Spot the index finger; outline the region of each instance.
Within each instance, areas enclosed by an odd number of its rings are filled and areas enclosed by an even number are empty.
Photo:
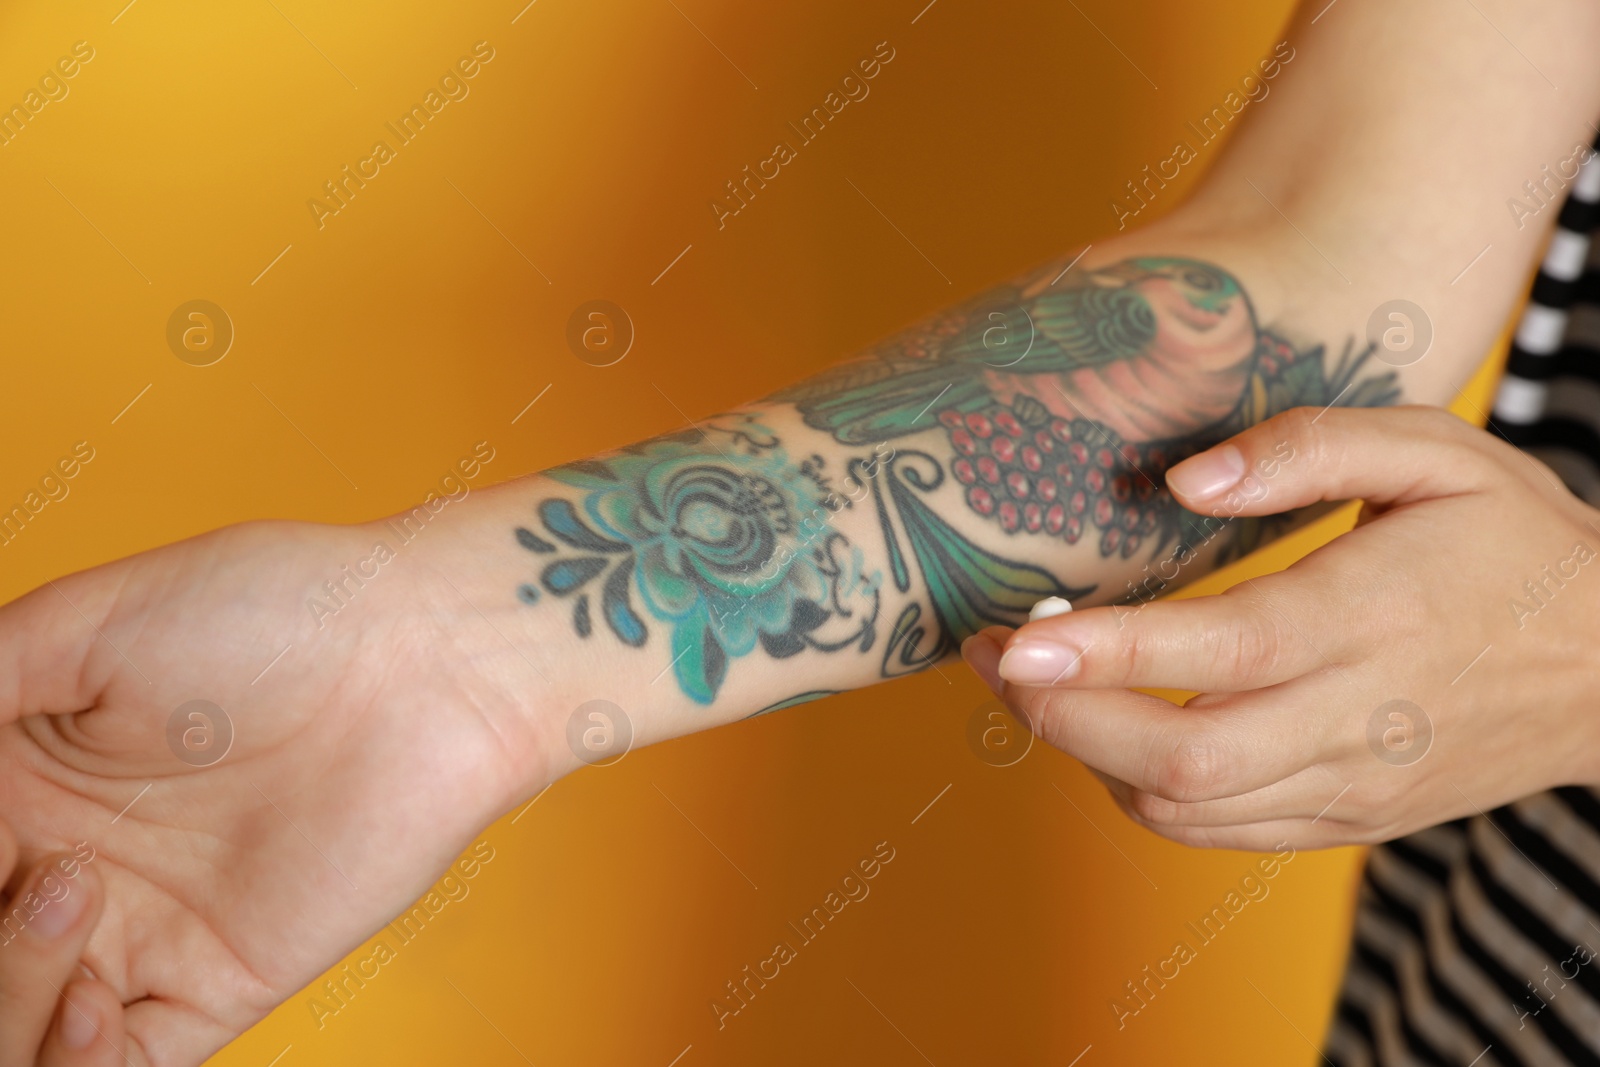
[[[1073,612],[1025,624],[1009,638],[999,664],[1000,677],[1017,684],[1099,688],[1164,688],[1199,691],[1237,692],[1279,684],[1327,666],[1344,648],[1346,638],[1313,621],[1317,613],[1300,610],[1288,578],[1275,576],[1235,587],[1219,595],[1157,602],[1135,607],[1116,605]]]

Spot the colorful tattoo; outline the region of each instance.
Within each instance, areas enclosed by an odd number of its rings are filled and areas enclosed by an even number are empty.
[[[1355,380],[1373,351],[1347,348],[1336,366],[1328,369],[1321,345],[1301,351],[1259,326],[1249,299],[1233,276],[1215,266],[1182,258],[1138,258],[1079,273],[1058,286],[1042,282],[1050,273],[991,292],[964,308],[905,331],[866,356],[774,397],[795,403],[807,423],[847,445],[886,440],[943,426],[952,457],[948,468],[974,512],[997,523],[1007,533],[1045,534],[1074,544],[1093,528],[1101,556],[1130,558],[1143,547],[1153,553],[1180,538],[1194,518],[1174,503],[1163,485],[1166,468],[1281,410],[1306,405],[1374,406],[1393,403],[1399,395],[1394,372]]]
[[[648,617],[668,628],[668,654],[681,690],[700,703],[711,703],[724,682],[730,661],[761,647],[770,657],[787,658],[809,648],[832,652],[854,645],[864,652],[875,643],[880,575],[867,572],[863,553],[832,528],[828,517],[845,502],[826,490],[813,462],[793,464],[771,433],[751,419],[730,430],[693,431],[634,446],[610,458],[573,464],[550,472],[552,478],[585,491],[579,503],[560,497],[543,500],[537,510],[546,537],[522,527],[515,532],[521,545],[549,558],[533,582],[518,589],[524,602],[537,603],[543,590],[572,601],[573,628],[585,638],[593,631],[591,591],[599,589],[599,613],[617,639],[636,648],[647,644],[651,628],[635,607],[634,592]],[[732,450],[716,449],[713,434],[723,434]]]
[[[921,622],[922,606],[914,600],[903,608],[890,634],[883,656],[882,671],[885,677],[922,669],[957,647],[964,638],[989,625],[1020,626],[1036,602],[1052,595],[1074,600],[1092,593],[1095,586],[1067,587],[1042,567],[1007,559],[976,544],[960,534],[921,498],[942,486],[945,476],[940,463],[928,452],[899,452],[884,464],[883,477],[872,481],[875,506],[886,544],[895,587],[903,593],[911,589],[909,565],[895,526],[903,528],[910,555],[921,572],[937,631],[930,643]]]
[[[1168,466],[1293,406],[1379,406],[1398,401],[1397,375],[1368,372],[1373,349],[1347,344],[1335,363],[1321,345],[1299,348],[1263,328],[1238,280],[1216,266],[1181,258],[1138,258],[1069,274],[1052,267],[902,333],[851,362],[773,396],[851,452],[844,457],[791,459],[774,432],[752,415],[737,415],[550,473],[582,496],[548,498],[537,505],[540,531],[517,528],[518,542],[544,561],[518,595],[531,604],[550,594],[570,605],[572,626],[584,638],[596,632],[595,615],[626,646],[646,647],[655,628],[666,627],[665,655],[682,691],[703,705],[716,699],[734,660],[759,649],[779,660],[808,651],[869,653],[877,646],[882,578],[831,521],[858,504],[875,515],[899,608],[877,654],[884,677],[919,670],[954,650],[966,636],[988,625],[1020,626],[1034,602],[1051,595],[1077,600],[1096,592],[1095,584],[1068,585],[1046,569],[973,542],[932,502],[935,492],[953,483],[969,509],[1007,534],[1096,543],[1100,558],[1125,558],[1213,542],[1219,527],[1179,508],[1163,486]],[[1230,520],[1218,558],[1254,548],[1279,519]],[[774,704],[770,710],[826,695],[820,688]],[[914,450],[890,443],[927,432]]]

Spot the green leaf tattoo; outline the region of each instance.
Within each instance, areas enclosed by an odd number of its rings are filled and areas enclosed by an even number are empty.
[[[1094,585],[1077,588],[1064,585],[1043,568],[1003,558],[962,536],[918,495],[936,491],[944,481],[944,472],[935,457],[923,452],[901,452],[886,462],[882,478],[871,482],[878,507],[877,512],[892,562],[896,585],[903,592],[911,589],[902,550],[883,498],[888,497],[921,572],[939,632],[931,645],[924,646],[922,629],[917,626],[922,610],[913,602],[902,611],[885,650],[883,668],[886,676],[925,666],[951,651],[967,636],[989,625],[1020,626],[1036,602],[1052,595],[1074,600],[1092,593]]]

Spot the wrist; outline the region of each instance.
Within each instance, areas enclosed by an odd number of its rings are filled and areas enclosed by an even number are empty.
[[[571,698],[573,680],[587,670],[581,656],[563,645],[560,633],[544,632],[518,607],[516,576],[507,572],[515,545],[512,497],[527,495],[527,479],[491,490],[461,482],[409,509],[360,525],[361,554],[348,573],[365,581],[356,597],[374,600],[366,617],[374,622],[368,637],[382,646],[399,685],[419,686],[439,694],[437,711],[463,743],[447,745],[439,754],[444,773],[460,778],[477,824],[483,825],[579,765],[565,745],[558,713]],[[486,746],[466,741],[482,735],[486,726],[493,743]],[[397,723],[395,728],[415,732],[417,724]]]

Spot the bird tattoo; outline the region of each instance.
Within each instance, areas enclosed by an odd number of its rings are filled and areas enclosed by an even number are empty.
[[[1181,534],[1185,515],[1161,484],[1167,467],[1288,406],[1329,402],[1331,388],[1349,385],[1371,351],[1347,352],[1332,376],[1324,372],[1321,346],[1301,352],[1261,328],[1246,292],[1230,273],[1209,263],[1177,257],[1139,257],[1045,281],[1046,274],[999,289],[895,336],[864,356],[773,398],[795,403],[807,424],[848,445],[870,445],[942,427],[956,456],[948,466],[972,510],[1012,532],[1042,533],[1076,543],[1090,527],[1100,530],[1100,553],[1128,557],[1153,538],[1157,549]],[[1351,403],[1387,403],[1395,392],[1393,375],[1364,381]]]

